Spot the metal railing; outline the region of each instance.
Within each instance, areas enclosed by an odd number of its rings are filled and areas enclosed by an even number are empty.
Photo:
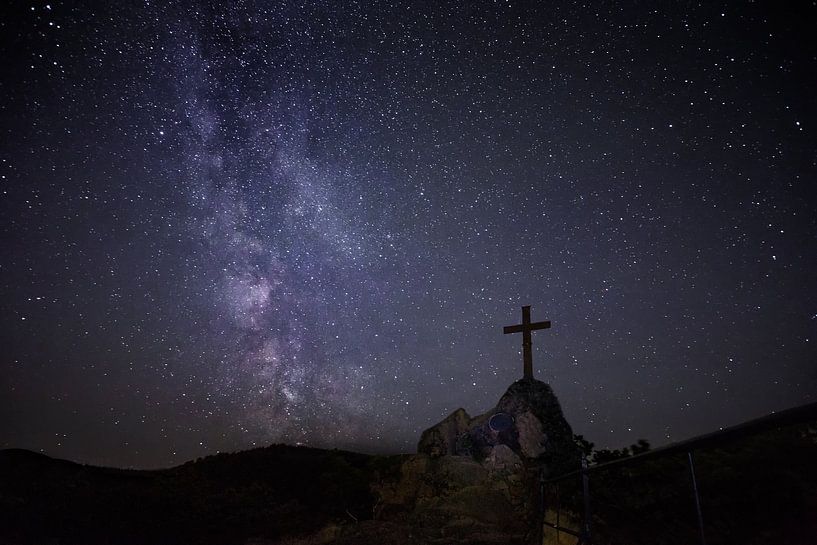
[[[582,455],[580,469],[547,479],[544,476],[544,468],[540,469],[540,485],[539,494],[541,519],[539,541],[542,542],[544,529],[548,528],[578,538],[577,545],[592,545],[592,520],[590,486],[590,474],[636,465],[645,461],[673,455],[685,454],[690,481],[691,503],[695,513],[700,545],[707,545],[699,486],[699,478],[695,472],[694,453],[698,450],[709,447],[719,447],[733,441],[752,436],[771,429],[817,421],[817,402],[774,413],[737,425],[634,455],[594,465],[588,465],[586,455]],[[573,478],[579,479],[581,486],[581,530],[562,525],[560,518],[561,508],[558,484]],[[545,520],[548,507],[545,493],[546,487],[555,487],[556,509],[556,521],[552,522]]]

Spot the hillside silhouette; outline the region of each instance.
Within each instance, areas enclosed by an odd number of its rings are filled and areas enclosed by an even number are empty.
[[[382,456],[281,445],[240,452],[215,455],[164,470],[128,470],[88,466],[19,449],[0,451],[0,545],[59,544],[64,545],[87,544],[315,545],[328,542],[338,545],[508,543],[498,534],[477,536],[471,529],[458,536],[449,533],[451,519],[463,518],[462,511],[445,520],[431,517],[412,496],[417,489],[429,499],[455,485],[455,481],[430,483],[429,475],[446,475],[440,468],[478,470],[485,466],[462,455],[433,457],[426,454]],[[817,422],[776,428],[695,453],[708,545],[781,543],[807,545],[817,542]],[[684,457],[674,455],[593,473],[590,480],[595,544],[685,544],[698,542],[688,471]],[[559,494],[562,525],[579,521],[582,498],[578,479],[562,483]],[[623,458],[648,448],[644,442],[624,451],[593,450],[591,444],[579,438],[578,447],[597,463]],[[405,511],[383,510],[384,490],[394,497],[408,498]],[[492,505],[470,505],[473,514],[495,515]],[[554,517],[553,489],[548,491],[548,519]],[[432,472],[410,473],[406,468],[422,466]],[[545,533],[545,543],[555,543],[553,534]],[[484,492],[478,487],[472,487],[474,499]],[[562,533],[559,543],[575,543]]]
[[[103,544],[183,543],[220,544],[245,543],[249,538],[262,537],[270,539],[311,533],[327,524],[371,518],[374,499],[368,484],[398,470],[401,456],[381,457],[342,451],[280,445],[229,454],[219,454],[165,470],[128,470],[87,466],[19,449],[0,450],[0,543],[74,543]]]

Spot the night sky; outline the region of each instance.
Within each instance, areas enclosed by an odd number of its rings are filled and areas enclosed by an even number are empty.
[[[534,332],[534,374],[552,385],[575,432],[602,446],[621,447],[644,437],[657,446],[817,399],[817,7],[812,3],[742,2],[525,3],[503,2],[253,2],[185,4],[174,2],[13,3],[0,18],[0,192],[0,447],[22,447],[86,463],[140,467],[170,466],[204,455],[282,442],[374,452],[412,452],[421,431],[462,405],[474,416],[492,407],[510,383],[522,376],[521,335],[502,335],[502,327],[520,322],[522,305],[532,305],[533,320],[552,320],[552,329]]]

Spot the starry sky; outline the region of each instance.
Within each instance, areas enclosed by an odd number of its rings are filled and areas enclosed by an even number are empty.
[[[413,451],[420,432],[460,406],[477,415],[493,406],[510,383],[522,376],[521,335],[502,335],[502,327],[520,322],[522,305],[532,305],[533,320],[552,320],[552,329],[534,332],[534,374],[552,385],[574,430],[600,446],[621,447],[644,437],[657,446],[814,400],[817,392],[817,100],[817,8],[813,3],[729,2],[311,2],[54,2],[6,4],[0,23],[3,75],[0,84],[0,342],[0,447],[22,447],[86,463],[159,468],[209,454],[283,442],[384,453]]]

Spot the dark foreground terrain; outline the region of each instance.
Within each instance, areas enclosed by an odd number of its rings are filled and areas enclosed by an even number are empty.
[[[694,463],[700,497],[705,536],[708,545],[738,544],[743,545],[817,545],[817,422],[782,427],[694,451]],[[593,515],[594,543],[669,545],[701,543],[687,456],[680,453],[641,461],[636,458],[617,466],[592,472],[590,476],[590,493]],[[577,478],[560,483],[558,499],[554,486],[546,491],[551,509],[559,504],[579,514],[582,500],[580,482]],[[592,456],[596,463],[609,462],[623,457],[620,451],[599,451]],[[556,515],[551,511],[548,518],[553,521]]]
[[[468,506],[468,517],[454,501],[442,505],[452,512],[446,521],[433,518],[425,508],[436,494],[454,494],[452,481],[431,483],[427,472],[411,475],[407,467],[481,468],[478,462],[456,462],[463,457],[430,458],[425,455],[380,457],[346,452],[277,445],[233,454],[221,454],[161,471],[135,471],[86,466],[21,450],[0,450],[0,545],[46,544],[75,545],[119,544],[284,545],[453,544],[508,543],[499,536],[485,536],[475,542],[476,533],[465,528],[460,536],[450,534],[451,520],[474,521],[496,515],[493,508],[480,502]],[[814,423],[772,430],[719,448],[704,449],[695,454],[708,544],[766,544],[809,545],[817,542],[817,427]],[[686,544],[699,542],[689,477],[684,456],[671,456],[593,473],[590,481],[593,506],[594,544]],[[576,478],[561,485],[558,498],[562,525],[581,510],[581,495]],[[378,492],[387,489],[407,502],[387,516]],[[599,463],[629,454],[624,452],[597,451],[590,456]],[[546,492],[551,520],[556,505],[552,488]],[[556,543],[554,532],[546,530],[544,543]],[[562,533],[557,543],[576,543]],[[475,486],[472,494],[476,499],[483,491]],[[421,502],[415,490],[425,491]]]
[[[0,543],[107,544],[236,544],[260,537],[271,539],[312,533],[331,523],[371,519],[374,499],[368,484],[398,469],[401,457],[378,457],[340,451],[276,445],[239,453],[216,455],[170,469],[154,471],[122,470],[81,465],[22,450],[0,450]]]

